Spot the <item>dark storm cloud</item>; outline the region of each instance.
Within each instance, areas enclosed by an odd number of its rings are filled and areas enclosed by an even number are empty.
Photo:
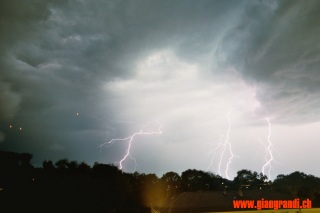
[[[317,121],[319,118],[319,112],[320,80],[319,70],[320,46],[318,41],[318,37],[320,33],[320,26],[318,21],[320,17],[319,13],[320,1],[310,1],[306,2],[294,1],[259,1],[247,5],[239,21],[235,27],[227,33],[220,45],[221,50],[226,52],[227,57],[226,62],[234,65],[242,72],[244,77],[254,84],[259,86],[257,97],[262,102],[262,106],[265,114],[274,114],[280,120],[287,122],[300,122]]]
[[[49,14],[47,8],[47,4],[40,1],[34,3],[34,7],[31,7],[29,3],[18,1],[2,1],[0,9],[1,22],[0,42],[1,52],[1,57],[0,61],[1,65],[0,86],[0,98],[1,102],[0,113],[1,117],[7,117],[8,114],[16,112],[20,101],[20,95],[18,89],[17,81],[14,80],[19,77],[15,69],[10,66],[9,62],[12,55],[10,52],[12,47],[18,42],[25,42],[32,41],[33,36],[35,35],[34,31],[38,31],[38,27],[41,20],[45,19]]]
[[[39,31],[41,26],[41,22],[46,19],[50,15],[48,5],[45,1],[34,1],[30,2],[24,1],[14,0],[12,1],[2,1],[0,10],[1,12],[1,27],[2,29],[0,33],[1,37],[1,48],[8,49],[12,47],[11,45],[15,44],[19,41],[24,40],[28,40],[32,38],[38,34],[37,32]]]
[[[319,4],[316,0],[303,3],[296,1],[263,1],[255,2],[249,1],[240,3],[232,2],[225,3],[216,1],[189,2],[147,1],[125,2],[99,1],[94,4],[87,1],[69,1],[57,3],[53,2],[37,1],[31,5],[31,3],[6,1],[2,3],[2,26],[5,30],[1,33],[2,47],[7,49],[2,60],[3,68],[2,80],[15,92],[22,93],[26,96],[33,96],[43,104],[51,105],[55,98],[69,99],[71,97],[77,99],[76,90],[79,97],[89,97],[100,92],[98,86],[104,81],[116,78],[129,76],[136,60],[158,48],[169,46],[187,60],[200,60],[204,56],[215,51],[217,59],[237,68],[247,80],[261,85],[258,96],[262,103],[268,105],[270,100],[282,101],[286,98],[291,99],[297,92],[311,94],[309,102],[313,100],[313,96],[318,94],[319,80],[317,68],[319,47],[317,43],[317,36],[320,30],[317,23],[319,16],[317,10]],[[46,91],[46,88],[57,88],[53,91]],[[73,88],[67,94],[65,88]],[[35,94],[36,88],[42,91]],[[289,94],[284,97],[278,94]],[[219,46],[214,50],[216,42]],[[272,110],[269,106],[266,110]]]
[[[69,110],[74,109],[90,111],[87,103],[96,103],[107,96],[100,87],[104,82],[119,78],[125,78],[131,75],[136,60],[153,50],[167,46],[177,46],[177,49],[184,47],[191,51],[201,51],[207,44],[193,41],[204,39],[199,33],[207,28],[212,13],[219,15],[225,7],[224,3],[210,2],[197,3],[191,2],[184,4],[168,1],[138,1],[134,2],[118,1],[98,1],[94,4],[87,1],[78,1],[48,2],[44,1],[22,2],[2,1],[2,26],[5,30],[1,34],[1,45],[5,50],[1,59],[2,69],[1,79],[8,89],[17,96],[21,96],[21,107],[25,112],[42,114],[52,111],[59,111],[59,106]],[[92,111],[100,110],[97,104],[93,106]],[[206,40],[211,36],[212,32],[208,30]],[[7,96],[7,102],[11,102]],[[182,35],[187,35],[185,39]]]

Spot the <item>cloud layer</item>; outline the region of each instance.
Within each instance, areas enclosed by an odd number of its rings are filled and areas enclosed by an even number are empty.
[[[233,126],[232,131],[237,162],[233,162],[234,170],[248,166],[253,169],[260,169],[263,159],[256,166],[249,165],[243,157],[247,151],[241,147],[259,146],[256,137],[265,138],[267,129],[265,118],[269,116],[275,129],[294,125],[301,126],[319,122],[320,99],[319,50],[318,38],[320,33],[318,8],[320,2],[311,0],[307,2],[293,1],[100,1],[80,1],[36,1],[30,2],[2,1],[0,9],[1,19],[0,46],[2,50],[0,80],[1,145],[3,149],[33,152],[37,163],[46,158],[57,159],[64,157],[88,161],[117,162],[126,147],[124,144],[99,152],[98,145],[114,137],[124,137],[137,130],[139,126],[151,121],[160,120],[163,126],[163,134],[154,138],[140,138],[135,144],[135,156],[140,164],[140,170],[156,172],[170,170],[181,170],[193,167],[204,169],[209,165],[211,157],[203,153],[208,151],[207,144],[219,142],[221,135],[225,135],[227,126],[226,115],[231,111]],[[159,153],[163,156],[171,156],[164,160],[160,157],[145,161],[147,152],[150,159]],[[285,135],[279,133],[274,140],[284,141]],[[311,148],[315,143],[312,136],[307,139]],[[152,146],[145,140],[153,140]]]

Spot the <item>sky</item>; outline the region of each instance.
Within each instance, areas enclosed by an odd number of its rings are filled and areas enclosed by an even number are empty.
[[[279,174],[287,174],[297,171],[319,176],[320,92],[320,24],[320,2],[315,0],[250,1],[205,1],[136,0],[132,1],[86,1],[82,0],[66,1],[19,1],[5,0],[0,3],[1,28],[0,35],[0,150],[33,153],[32,165],[41,167],[44,160],[56,161],[63,158],[91,164],[95,162],[118,165],[125,172],[155,173],[160,176],[169,171],[180,173],[188,169],[208,171],[226,178],[232,179],[240,169],[247,169],[263,173],[273,180]]]

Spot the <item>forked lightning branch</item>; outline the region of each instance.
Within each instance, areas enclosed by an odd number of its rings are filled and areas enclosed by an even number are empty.
[[[130,158],[134,161],[135,165],[135,167],[134,172],[136,169],[137,164],[135,158],[130,154],[133,144],[134,140],[137,136],[146,135],[157,135],[162,134],[161,127],[161,125],[159,121],[155,121],[158,127],[157,130],[146,130],[149,125],[144,125],[145,128],[143,128],[129,136],[124,138],[114,138],[104,143],[99,146],[100,148],[104,147],[108,147],[112,145],[113,143],[120,142],[122,141],[127,143],[127,147],[125,152],[123,156],[121,158],[119,162],[117,162],[119,165],[119,169],[121,169],[121,171],[123,167],[123,163],[129,158]]]

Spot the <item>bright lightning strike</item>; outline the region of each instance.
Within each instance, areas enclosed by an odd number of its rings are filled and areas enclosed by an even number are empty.
[[[143,128],[140,130],[132,134],[131,136],[123,138],[119,138],[111,139],[111,140],[100,145],[100,148],[105,147],[107,147],[111,145],[115,142],[122,141],[127,141],[128,144],[127,147],[126,151],[124,155],[118,163],[119,163],[119,169],[121,169],[123,168],[123,164],[127,159],[129,156],[135,163],[135,165],[137,165],[136,160],[132,157],[130,153],[134,138],[137,136],[142,135],[149,135],[162,134],[161,128],[161,124],[157,121],[156,121],[158,128],[156,131],[152,130],[146,130]],[[144,126],[148,126],[150,125],[146,125]]]
[[[226,150],[228,146],[228,149],[230,156],[226,165],[225,173],[225,177],[228,179],[230,179],[229,174],[229,167],[231,163],[234,156],[232,150],[231,145],[229,141],[229,136],[231,128],[230,113],[227,116],[228,123],[228,127],[225,140],[223,146],[223,150],[220,157],[219,166],[219,174],[221,174],[221,167],[222,159],[226,151]]]
[[[223,173],[222,170],[223,162],[227,155],[229,154],[229,158],[227,158],[227,162],[225,163],[225,167],[224,174],[227,179],[231,179],[229,175],[230,171],[230,166],[234,157],[231,144],[229,141],[229,137],[231,129],[230,112],[229,112],[227,116],[228,126],[228,128],[225,136],[221,136],[220,139],[220,143],[209,153],[213,155],[212,156],[208,169],[212,166],[213,162],[214,159],[218,149],[222,149],[219,160],[218,167],[218,173],[221,177]]]
[[[207,168],[208,172],[209,170],[213,165],[213,162],[215,158],[217,151],[223,144],[223,135],[221,135],[219,144],[212,149],[209,153],[209,155],[212,155],[209,166]],[[219,174],[221,177],[221,172]]]
[[[265,174],[267,173],[268,178],[270,179],[270,175],[272,167],[271,164],[274,159],[272,152],[272,147],[273,147],[272,143],[270,139],[271,135],[271,124],[268,117],[266,120],[268,124],[268,132],[269,130],[267,141],[268,141],[268,145],[266,147],[266,153],[265,160],[266,158],[266,163],[263,165],[262,170],[263,175],[267,175]],[[265,172],[267,171],[269,172]]]

